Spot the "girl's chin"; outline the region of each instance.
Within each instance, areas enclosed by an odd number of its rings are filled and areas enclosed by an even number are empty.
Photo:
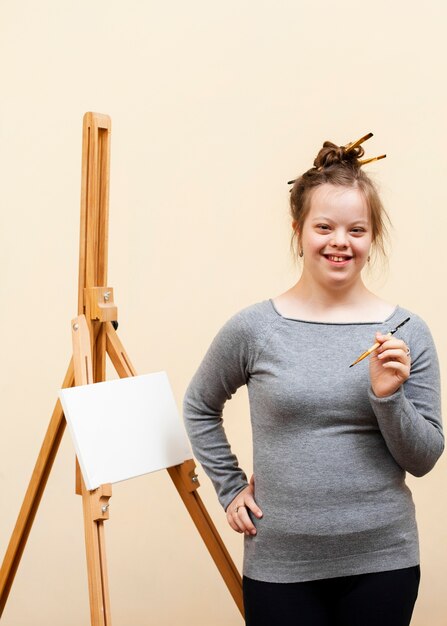
[[[326,271],[322,272],[320,275],[322,279],[322,283],[325,283],[328,287],[335,286],[343,286],[352,285],[358,282],[362,282],[361,273],[356,271],[354,272],[348,270],[350,269],[345,266],[345,269],[337,268],[333,269],[332,267],[326,268]]]

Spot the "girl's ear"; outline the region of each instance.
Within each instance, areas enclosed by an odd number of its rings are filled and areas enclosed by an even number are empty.
[[[297,251],[299,257],[303,257],[303,252],[301,248],[300,241],[300,234],[298,228],[298,224],[297,220],[292,220],[292,224],[293,234],[292,241],[294,241],[297,247],[296,248],[296,253]]]

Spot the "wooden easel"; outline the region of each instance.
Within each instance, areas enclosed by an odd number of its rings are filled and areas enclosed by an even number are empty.
[[[113,289],[107,286],[108,210],[111,120],[107,115],[86,112],[83,123],[83,136],[78,316],[72,321],[73,355],[63,382],[63,388],[105,380],[106,353],[107,353],[120,377],[136,376],[136,372],[116,332],[118,314],[113,298]],[[25,497],[0,570],[0,617],[4,609],[66,425],[61,403],[57,400]],[[104,522],[109,516],[109,499],[112,494],[111,485],[104,485],[93,491],[88,491],[83,482],[79,466],[76,460],[76,493],[82,494],[89,587],[91,619],[92,626],[111,626],[111,621],[104,537]],[[218,533],[197,492],[199,485],[194,462],[190,460],[167,470],[223,578],[242,615],[243,609],[241,577]]]

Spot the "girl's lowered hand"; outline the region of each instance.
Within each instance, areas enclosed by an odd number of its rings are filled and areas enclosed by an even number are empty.
[[[247,535],[256,535],[256,529],[248,513],[248,509],[258,518],[262,518],[262,511],[257,505],[254,499],[254,476],[252,475],[249,485],[239,493],[229,505],[226,510],[227,520],[232,529],[240,533],[244,533]]]

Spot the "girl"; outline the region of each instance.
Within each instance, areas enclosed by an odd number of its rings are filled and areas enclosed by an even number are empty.
[[[310,169],[295,181],[291,192],[292,227],[303,266],[300,280],[285,293],[242,310],[227,322],[215,338],[188,389],[184,401],[185,422],[195,454],[213,482],[231,528],[245,534],[243,583],[246,623],[250,626],[378,626],[408,626],[416,599],[420,577],[417,527],[411,493],[405,482],[406,471],[418,477],[430,471],[443,451],[438,363],[434,344],[426,324],[417,315],[385,301],[367,289],[360,275],[374,250],[383,251],[385,213],[374,185],[361,168],[364,138],[342,147],[326,141]],[[230,448],[221,422],[224,404],[240,386],[247,384],[253,435],[254,475],[249,483]],[[357,356],[377,341],[380,345],[369,358],[349,368]],[[408,316],[411,320],[393,336],[387,334]]]

